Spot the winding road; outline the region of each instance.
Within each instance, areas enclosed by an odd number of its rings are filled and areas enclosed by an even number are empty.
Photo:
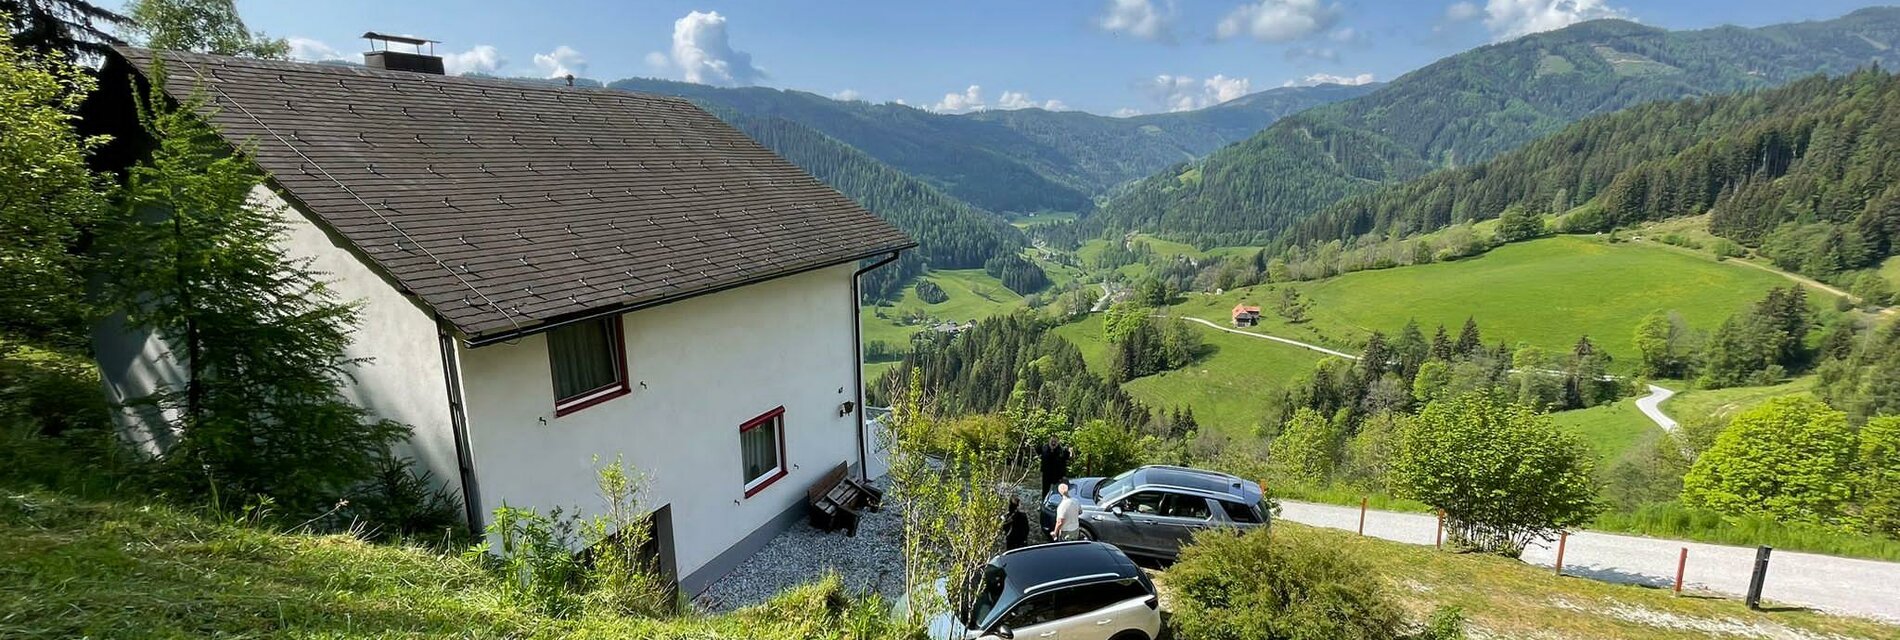
[[[1666,588],[1672,586],[1680,550],[1688,549],[1684,588],[1739,597],[1747,591],[1756,549],[1585,531],[1570,534],[1565,549],[1565,575]],[[1773,552],[1764,586],[1763,597],[1774,602],[1900,623],[1900,563],[1862,560],[1780,550]],[[1381,511],[1367,511],[1364,528],[1366,535],[1399,542],[1432,545],[1438,524],[1434,515]],[[1282,500],[1280,517],[1293,522],[1351,531],[1358,529],[1360,514],[1358,508]],[[1530,565],[1554,567],[1555,543],[1527,547],[1521,559]]]
[[[1291,339],[1253,331],[1248,331],[1227,327],[1205,319],[1186,316],[1172,316],[1200,324],[1219,331],[1272,341],[1329,355],[1358,361],[1359,356]],[[1660,404],[1674,395],[1675,391],[1653,384],[1646,385],[1650,394],[1637,400],[1637,406],[1642,413],[1667,432],[1674,433],[1678,426],[1677,421],[1666,415],[1660,408]]]

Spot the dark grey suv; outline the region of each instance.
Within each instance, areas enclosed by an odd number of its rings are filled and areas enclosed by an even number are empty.
[[[1259,484],[1227,474],[1184,467],[1155,465],[1141,467],[1110,478],[1079,478],[1070,480],[1071,495],[1081,506],[1080,525],[1085,538],[1110,543],[1130,554],[1173,559],[1195,532],[1214,527],[1252,528],[1268,525],[1269,515]],[[1052,491],[1041,504],[1041,520],[1045,531],[1053,526],[1060,495]]]

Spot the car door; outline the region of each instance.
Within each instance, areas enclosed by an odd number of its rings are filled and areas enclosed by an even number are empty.
[[[1148,630],[1140,614],[1154,615],[1145,602],[1149,594],[1137,580],[1132,579],[1096,583],[1065,588],[1057,592],[1055,601],[1060,640],[1108,640],[1124,630],[1134,629]]]
[[[999,619],[998,627],[1007,627],[1015,640],[1055,640],[1061,638],[1061,627],[1057,603],[1057,590],[1029,596],[1019,601]],[[989,634],[982,637],[986,639],[999,637],[994,627]]]
[[[1156,518],[1155,535],[1157,542],[1157,551],[1170,557],[1178,553],[1179,549],[1191,540],[1193,534],[1211,526],[1212,511],[1207,499],[1199,496],[1169,492],[1164,496],[1160,516]]]
[[[1120,499],[1108,512],[1103,514],[1106,526],[1097,526],[1097,539],[1128,550],[1152,554],[1165,548],[1155,532],[1162,512],[1165,494],[1157,491],[1140,491]]]

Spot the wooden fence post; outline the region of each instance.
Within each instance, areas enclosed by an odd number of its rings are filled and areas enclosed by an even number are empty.
[[[1684,576],[1688,549],[1684,546],[1680,552],[1678,565],[1673,590],[1674,595],[1680,596],[1683,590]]]
[[[1444,526],[1445,514],[1444,510],[1440,509],[1437,512],[1437,524],[1435,534],[1434,543],[1435,549],[1442,549],[1442,542]]]
[[[1555,567],[1555,574],[1559,576],[1563,575],[1563,563],[1567,542],[1568,532],[1561,532],[1556,556]]]
[[[1368,505],[1369,497],[1362,497],[1360,519],[1359,517],[1358,534],[1363,536],[1365,527],[1366,515]]]

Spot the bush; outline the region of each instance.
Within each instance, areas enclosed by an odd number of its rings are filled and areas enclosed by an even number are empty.
[[[1389,482],[1400,495],[1444,510],[1450,541],[1515,557],[1532,540],[1553,538],[1557,530],[1583,525],[1600,511],[1593,477],[1594,455],[1583,448],[1574,435],[1557,427],[1550,418],[1522,405],[1508,405],[1483,395],[1472,393],[1430,403],[1400,433]]]
[[[1077,477],[1109,476],[1137,467],[1144,463],[1144,450],[1157,440],[1152,436],[1142,436],[1128,429],[1111,424],[1103,420],[1092,420],[1076,431],[1073,446],[1076,455],[1071,463],[1071,473]]]
[[[948,300],[948,295],[942,288],[933,281],[928,279],[919,279],[915,286],[915,293],[920,300],[929,304],[938,304]]]
[[[1351,556],[1350,552],[1319,537],[1299,535],[1277,528],[1251,530],[1244,535],[1222,529],[1203,533],[1182,551],[1179,562],[1170,569],[1167,581],[1175,590],[1175,613],[1169,623],[1178,637],[1212,640],[1329,639],[1388,639],[1401,635],[1402,611],[1387,592],[1376,568]]]
[[[1763,515],[1787,521],[1827,524],[1839,523],[1844,505],[1852,493],[1851,469],[1855,458],[1855,432],[1847,423],[1845,414],[1808,397],[1791,396],[1772,399],[1737,416],[1717,437],[1712,447],[1700,456],[1684,478],[1683,501],[1689,506],[1709,509],[1732,516]]]

